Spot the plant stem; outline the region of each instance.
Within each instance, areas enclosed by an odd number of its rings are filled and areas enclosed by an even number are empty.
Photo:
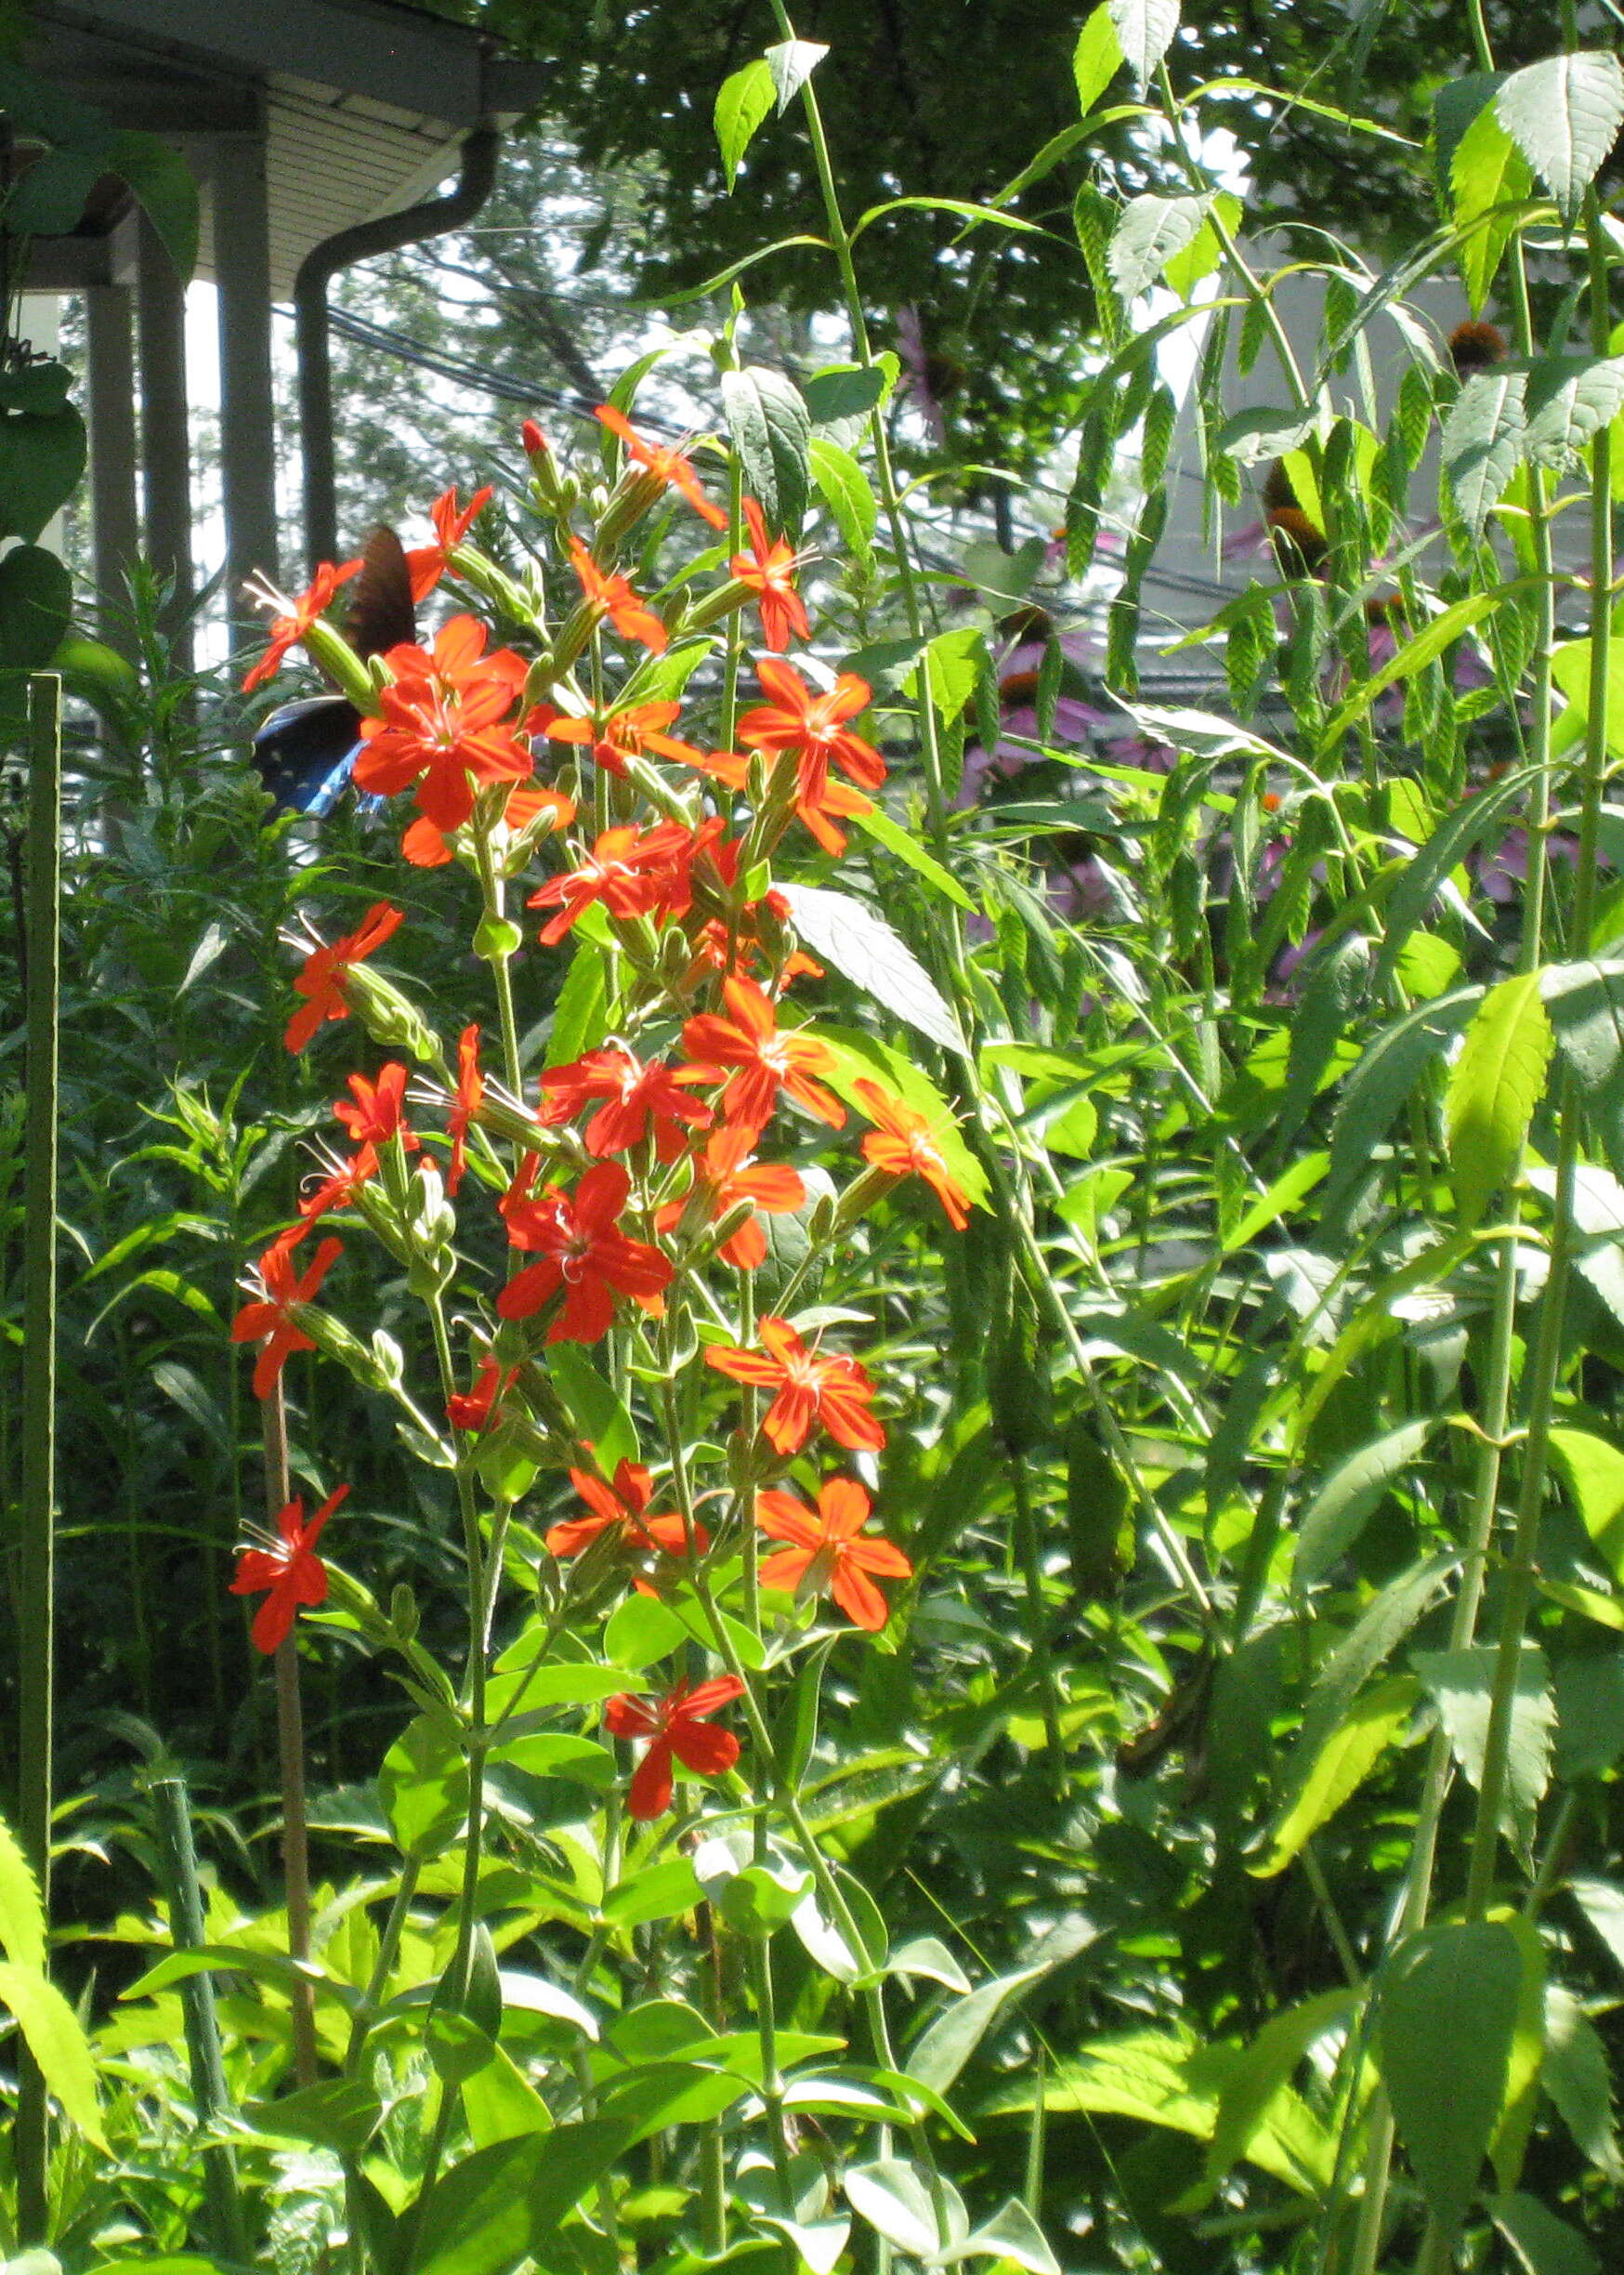
[[[27,907],[25,1203],[22,1277],[23,1333],[19,1627],[19,1831],[21,1846],[34,1871],[47,1925],[50,1902],[54,1712],[58,1113],[60,903],[61,682],[55,675],[38,674],[29,681],[30,782]],[[26,2246],[45,2243],[48,2230],[48,2117],[44,2080],[25,2043],[18,2047],[19,2097],[14,2152],[19,2242]]]
[[[292,1629],[277,1647],[274,1657],[282,1827],[282,1851],[290,1957],[302,1964],[309,1958],[309,1885],[304,1747],[296,1637]],[[284,1399],[280,1375],[263,1406],[265,1494],[268,1532],[277,1533],[277,1517],[291,1498]],[[299,1981],[292,1991],[292,2023],[295,2078],[300,2087],[316,2083],[318,2066],[312,1985]]]

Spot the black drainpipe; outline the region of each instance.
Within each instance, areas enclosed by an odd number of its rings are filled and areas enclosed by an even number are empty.
[[[334,276],[364,257],[422,243],[470,222],[485,204],[493,185],[500,137],[496,127],[481,123],[463,142],[460,178],[450,193],[339,231],[316,245],[299,267],[294,289],[306,539],[312,572],[320,562],[338,559],[332,378],[327,293]]]

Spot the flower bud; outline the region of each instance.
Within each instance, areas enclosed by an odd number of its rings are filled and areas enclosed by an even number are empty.
[[[431,1065],[443,1072],[444,1062],[439,1044],[422,1015],[395,984],[366,964],[348,967],[345,981],[347,1002],[375,1042],[386,1047],[405,1050],[420,1063]]]
[[[309,655],[364,716],[377,716],[380,711],[376,683],[365,664],[333,625],[319,618],[306,630],[302,640]]]

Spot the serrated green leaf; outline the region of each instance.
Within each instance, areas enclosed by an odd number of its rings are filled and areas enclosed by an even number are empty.
[[[1441,441],[1442,462],[1457,506],[1474,541],[1481,538],[1491,511],[1500,502],[1527,447],[1525,405],[1526,373],[1502,368],[1473,374],[1467,380],[1445,422]]]
[[[72,2007],[37,1966],[0,1961],[0,2007],[12,2013],[47,2088],[75,2128],[100,2148],[107,2148],[98,2104],[95,2065],[85,2030]]]
[[[1451,2234],[1467,2209],[1505,2099],[1524,1961],[1515,1937],[1503,1923],[1444,1924],[1405,1940],[1383,1966],[1379,1988],[1377,2045],[1394,2120],[1428,2205]],[[1441,2062],[1447,2063],[1447,2091],[1440,2091]]]
[[[1580,196],[1612,150],[1624,116],[1624,69],[1611,52],[1580,52],[1549,57],[1511,73],[1498,91],[1494,103],[1499,120],[1568,217],[1576,213]]]
[[[1191,245],[1207,218],[1207,202],[1199,197],[1167,197],[1146,192],[1132,199],[1121,212],[1106,255],[1110,273],[1124,301],[1130,303],[1159,279],[1167,261]]]
[[[1459,1213],[1466,1226],[1478,1223],[1493,1193],[1513,1177],[1533,1111],[1543,1095],[1554,1036],[1541,997],[1541,972],[1518,973],[1492,989],[1477,1008],[1450,1076],[1446,1107],[1448,1149]]]
[[[1535,463],[1559,468],[1624,406],[1624,354],[1603,357],[1547,357],[1536,361],[1528,371],[1525,394],[1526,454]]]
[[[780,115],[829,50],[827,45],[794,38],[774,46],[766,50],[766,59],[773,77],[779,112]]]
[[[1272,1825],[1267,1851],[1247,1868],[1254,1877],[1274,1877],[1290,1863],[1316,1831],[1335,1814],[1367,1779],[1407,1726],[1420,1693],[1420,1684],[1410,1676],[1387,1677],[1355,1702],[1324,1740],[1311,1764],[1290,1769],[1292,1798]]]
[[[769,528],[797,539],[805,512],[809,478],[810,423],[805,402],[792,381],[776,371],[749,367],[722,374],[721,388],[730,436],[740,461],[747,488],[759,501]]]
[[[1456,1760],[1473,1787],[1480,1790],[1499,1652],[1491,1646],[1476,1646],[1460,1650],[1412,1653],[1411,1664],[1435,1706]],[[1524,1645],[1519,1658],[1506,1765],[1504,1808],[1506,1823],[1526,1853],[1538,1805],[1549,1784],[1552,1733],[1556,1719],[1544,1656],[1537,1645]]]
[[[1086,20],[1077,40],[1072,58],[1073,75],[1081,112],[1087,116],[1123,62],[1122,51],[1107,6],[1102,0]]]
[[[1141,89],[1146,86],[1172,42],[1179,22],[1179,0],[1107,0],[1107,11],[1124,59]]]
[[[946,1050],[963,1054],[965,1045],[952,1011],[917,958],[894,929],[862,902],[846,894],[783,881],[776,888],[788,902],[792,922],[809,949],[900,1019]]]
[[[1463,234],[1460,259],[1473,314],[1480,312],[1517,224],[1516,207],[1530,195],[1533,178],[1526,159],[1499,120],[1492,100],[1486,99],[1452,150],[1448,175],[1455,222]]]
[[[1416,1462],[1438,1421],[1434,1416],[1403,1425],[1375,1439],[1340,1464],[1320,1488],[1301,1519],[1294,1570],[1298,1585],[1306,1587],[1322,1577],[1350,1547],[1395,1479]]]
[[[33,1873],[16,1838],[4,1818],[0,1818],[0,1949],[10,1961],[24,1966],[43,1968],[46,1957],[46,1935],[44,1913]]]

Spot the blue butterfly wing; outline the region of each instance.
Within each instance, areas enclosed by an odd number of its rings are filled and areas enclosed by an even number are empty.
[[[253,738],[252,759],[255,771],[279,809],[321,817],[330,811],[349,777],[360,743],[359,711],[345,697],[335,695],[311,698],[283,705],[269,717]]]

